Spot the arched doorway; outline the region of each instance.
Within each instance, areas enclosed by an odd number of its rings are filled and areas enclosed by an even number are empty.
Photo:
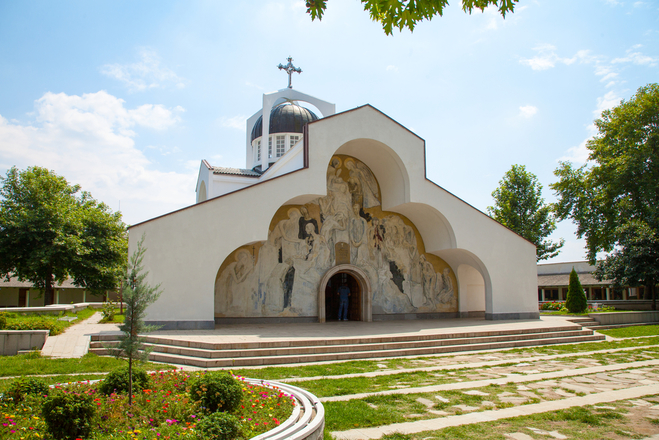
[[[371,289],[368,276],[358,267],[348,264],[343,264],[331,268],[324,276],[320,282],[318,296],[318,312],[319,322],[334,321],[338,320],[339,298],[337,295],[337,289],[344,282],[350,287],[351,293],[349,305],[348,319],[355,321],[365,321],[369,322],[372,320],[371,307]]]
[[[339,287],[345,285],[350,289],[349,303],[347,316],[349,321],[357,321],[361,320],[361,290],[359,284],[354,276],[346,272],[339,272],[332,276],[328,281],[325,290],[325,301],[326,321],[337,321],[340,304],[340,300],[338,292]]]

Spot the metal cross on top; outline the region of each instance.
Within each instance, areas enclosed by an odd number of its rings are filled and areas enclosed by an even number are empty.
[[[285,70],[288,74],[288,88],[292,88],[291,80],[292,78],[292,73],[295,72],[300,73],[302,72],[301,68],[296,68],[292,63],[293,60],[291,56],[287,58],[288,63],[287,65],[283,65],[280,63],[277,67],[281,70]]]

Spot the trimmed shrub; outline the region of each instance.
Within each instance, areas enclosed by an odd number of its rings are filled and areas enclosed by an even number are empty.
[[[585,311],[588,306],[586,297],[578,276],[574,268],[570,274],[569,285],[565,305],[570,313],[581,313]]]
[[[192,399],[201,401],[202,406],[206,408],[211,412],[221,411],[230,412],[237,408],[241,401],[242,397],[242,384],[232,376],[225,372],[216,371],[214,372],[208,372],[192,380],[190,386],[190,394]]]
[[[38,378],[30,377],[22,377],[13,382],[6,394],[7,396],[12,398],[14,402],[19,402],[23,400],[27,394],[42,396],[48,394],[49,388],[44,381]]]
[[[111,300],[104,303],[101,311],[102,315],[102,320],[104,321],[111,322],[115,319],[114,318],[116,311],[116,304],[112,301]]]
[[[93,401],[92,396],[86,394],[64,393],[60,392],[46,399],[43,404],[42,409],[42,414],[47,427],[48,432],[56,439],[61,440],[71,440],[88,437],[91,432],[96,413],[96,406]]]
[[[127,366],[112,370],[100,384],[99,391],[104,394],[108,395],[114,392],[119,393],[128,393],[129,381],[128,366]],[[133,393],[149,388],[150,377],[147,372],[139,368],[133,367],[132,369],[133,387]]]
[[[198,439],[221,440],[232,440],[237,439],[240,435],[240,421],[236,416],[223,412],[214,412],[202,418],[196,425]]]
[[[0,330],[1,330],[5,329],[7,320],[7,316],[5,312],[0,312]]]

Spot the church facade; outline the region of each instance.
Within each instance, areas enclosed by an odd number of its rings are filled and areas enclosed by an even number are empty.
[[[130,227],[130,253],[143,235],[146,249],[144,260],[148,283],[161,285],[163,295],[147,310],[147,320],[168,329],[213,329],[216,323],[301,322],[324,322],[338,320],[340,286],[350,287],[348,315],[349,320],[428,319],[483,317],[490,320],[538,318],[535,246],[426,178],[425,143],[420,137],[369,105],[336,114],[332,104],[289,88],[263,96],[263,108],[247,121],[246,169],[215,167],[202,160],[197,183],[197,204]],[[320,116],[303,106],[313,104]]]

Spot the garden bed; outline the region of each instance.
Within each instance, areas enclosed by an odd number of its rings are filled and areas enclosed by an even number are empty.
[[[178,371],[151,373],[149,388],[134,392],[132,405],[128,405],[128,393],[113,393],[106,395],[100,392],[98,383],[80,382],[57,386],[48,391],[48,395],[26,395],[22,401],[17,402],[6,396],[0,402],[0,439],[51,439],[42,411],[49,397],[61,395],[79,395],[91,399],[95,408],[94,414],[90,419],[92,429],[86,439],[153,439],[198,438],[197,424],[210,414],[200,400],[196,400],[190,390],[190,381],[207,374]],[[238,418],[240,425],[240,438],[252,438],[276,427],[291,415],[296,404],[294,397],[266,384],[256,385],[237,378],[243,390],[241,404],[231,413]]]

